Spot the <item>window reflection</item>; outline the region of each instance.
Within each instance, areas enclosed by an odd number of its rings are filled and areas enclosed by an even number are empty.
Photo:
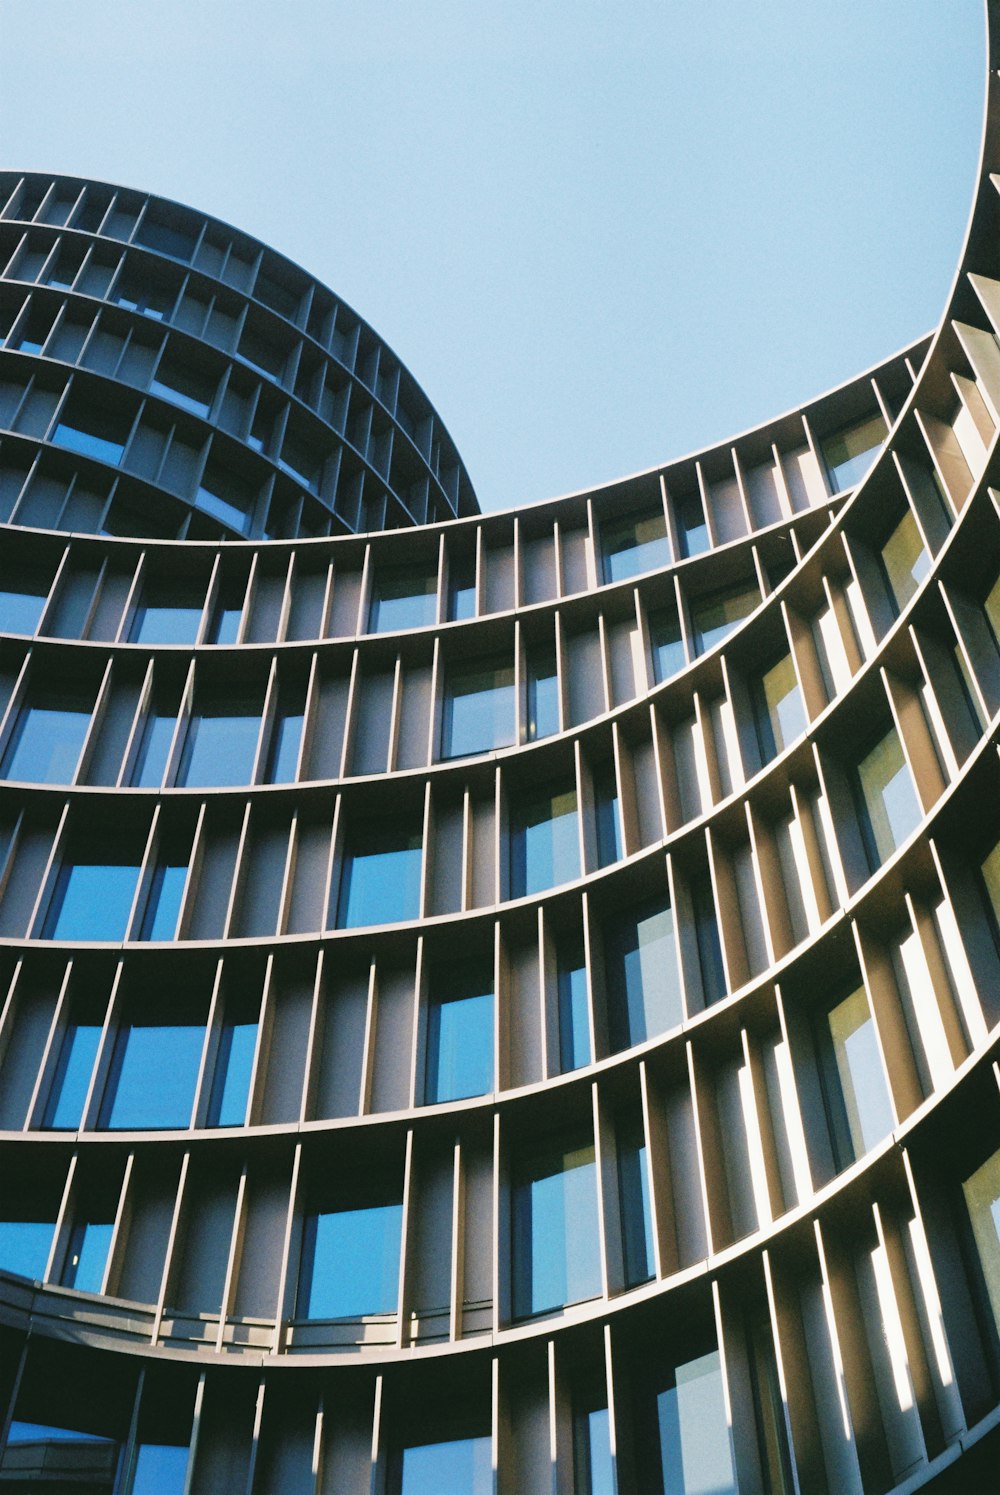
[[[655,1398],[655,1424],[658,1457],[650,1463],[648,1489],[651,1495],[728,1495],[737,1495],[719,1352],[715,1350],[677,1366]]]
[[[43,928],[43,938],[78,941],[120,941],[125,937],[138,879],[139,867],[134,863],[99,863],[80,860],[63,864],[59,871]]]
[[[308,1319],[354,1318],[371,1314],[395,1313],[397,1307],[402,1215],[402,1205],[394,1201],[309,1215],[304,1224],[298,1315]]]
[[[118,1034],[101,1120],[103,1128],[114,1130],[183,1129],[190,1126],[205,1033],[204,1025],[144,1021],[127,1024]]]
[[[839,1167],[845,1167],[880,1143],[894,1127],[894,1116],[874,1023],[865,990],[859,987],[830,1011],[826,1018],[827,1035],[821,1035],[821,1070],[835,1151]]]
[[[399,1458],[398,1483],[394,1483],[393,1495],[493,1495],[492,1441],[489,1435],[478,1437],[455,1439],[443,1442],[410,1445],[402,1450]]]
[[[696,648],[699,654],[709,651],[758,606],[761,599],[757,585],[748,586],[741,584],[726,590],[700,598],[693,602],[691,609]]]
[[[895,602],[897,610],[901,610],[915,593],[920,583],[930,570],[931,558],[925,546],[912,512],[908,508],[881,550],[883,568]]]
[[[807,726],[804,706],[791,654],[785,654],[753,683],[751,690],[754,707],[758,741],[763,762],[768,762],[803,734]]]
[[[889,858],[919,823],[921,810],[896,729],[892,728],[859,762],[855,771],[855,787],[862,833],[872,870]]]
[[[412,569],[394,571],[387,571],[378,575],[373,584],[368,626],[369,632],[383,632],[404,630],[432,625],[437,617],[437,577]]]
[[[831,492],[836,493],[853,486],[863,478],[877,455],[887,433],[885,421],[879,414],[856,423],[827,438],[822,444],[822,452],[829,477]]]
[[[72,1023],[67,1027],[63,1039],[43,1123],[46,1128],[75,1130],[82,1124],[84,1106],[89,1088],[102,1030],[100,1025],[95,1023]]]
[[[530,894],[573,880],[581,874],[576,791],[538,794],[514,805],[511,818],[511,896],[515,898]]]
[[[343,929],[412,920],[419,917],[422,864],[422,836],[417,833],[408,834],[394,826],[369,826],[350,843],[344,861],[336,924]]]
[[[661,609],[651,615],[649,620],[650,636],[655,680],[658,684],[666,681],[685,667],[686,655],[679,617],[675,607]]]
[[[591,1049],[586,967],[582,940],[565,940],[560,943],[557,954],[557,987],[560,1072],[566,1073],[591,1062]]]
[[[6,1220],[0,1220],[0,1269],[34,1280],[41,1280],[44,1276],[55,1227],[54,1220]]]
[[[667,566],[671,560],[664,516],[662,512],[644,516],[632,516],[601,526],[601,536],[604,564],[604,580],[609,583],[622,580],[655,568]]]
[[[430,1104],[485,1094],[494,1089],[494,987],[492,970],[483,963],[461,963],[440,968],[434,973],[428,1017],[426,1074],[426,1102]]]
[[[559,685],[555,650],[533,650],[528,656],[526,689],[527,703],[526,738],[530,741],[538,740],[558,733],[560,729]]]
[[[609,1033],[612,1052],[638,1044],[677,1025],[683,1017],[675,947],[673,912],[667,902],[656,902],[634,913],[629,913],[610,923],[605,937]]]
[[[442,754],[445,758],[472,755],[511,745],[515,735],[515,698],[513,665],[494,662],[449,671],[444,706]]]
[[[83,1292],[99,1294],[102,1288],[113,1231],[113,1222],[93,1221],[80,1221],[73,1226],[61,1279],[62,1285]]]
[[[515,1317],[522,1318],[595,1297],[602,1292],[598,1232],[596,1164],[594,1146],[589,1144],[543,1155],[516,1167],[513,1174],[513,1290]]]
[[[0,777],[29,782],[70,784],[74,779],[91,718],[91,704],[47,703],[43,699],[25,706],[19,713],[3,755]]]
[[[213,701],[211,710],[192,715],[187,727],[177,775],[177,785],[212,787],[251,783],[260,731],[260,709],[253,703],[237,698]]]
[[[1000,1151],[997,1151],[963,1183],[964,1197],[996,1327],[1000,1332]]]

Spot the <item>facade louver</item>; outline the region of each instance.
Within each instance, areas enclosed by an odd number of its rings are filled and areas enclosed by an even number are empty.
[[[447,430],[409,373],[358,315],[300,269],[238,231],[177,204],[94,181],[0,173],[0,1490],[175,1495],[872,1495],[1000,1489],[1000,455],[1000,116],[993,0],[983,166],[959,271],[938,331],[843,386],[729,442],[597,489],[514,511],[483,514]]]

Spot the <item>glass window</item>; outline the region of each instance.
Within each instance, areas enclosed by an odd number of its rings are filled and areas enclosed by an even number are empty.
[[[665,1495],[738,1495],[733,1466],[720,1357],[716,1349],[709,1353],[677,1366],[668,1383],[656,1396],[655,1408],[658,1439],[658,1467],[649,1470],[656,1483],[647,1485],[650,1495]]]
[[[213,787],[251,783],[260,729],[260,710],[248,702],[231,699],[214,703],[211,711],[193,714],[186,730],[177,777],[178,785]]]
[[[618,1176],[626,1286],[630,1287],[649,1280],[655,1275],[652,1226],[646,1144],[642,1118],[639,1114],[619,1119],[617,1135]]]
[[[601,1290],[595,1151],[591,1144],[546,1154],[513,1171],[513,1305],[515,1318],[523,1318],[598,1296]]]
[[[6,579],[0,586],[0,628],[3,632],[30,635],[36,631],[49,590],[48,584],[39,582],[31,586],[26,582],[21,586],[14,586]]]
[[[580,857],[576,791],[569,791],[530,796],[513,807],[511,817],[511,849],[510,864],[511,896],[517,898],[568,882],[580,876]]]
[[[456,621],[471,618],[476,615],[476,563],[474,554],[459,558],[449,557],[448,621]]]
[[[405,1495],[491,1495],[494,1487],[492,1461],[492,1441],[489,1435],[409,1446],[402,1450],[399,1462],[399,1479],[392,1495]]]
[[[204,642],[214,645],[229,645],[237,643],[243,610],[243,597],[235,595],[224,595],[215,602]]]
[[[526,735],[528,741],[538,740],[560,732],[560,710],[558,674],[554,650],[538,650],[531,653],[527,660],[527,712]]]
[[[160,941],[173,941],[176,936],[178,920],[188,872],[188,860],[158,863],[153,873],[140,933],[141,940]]]
[[[560,944],[557,954],[557,988],[560,1073],[567,1073],[591,1062],[591,1051],[587,981],[584,951],[582,941],[568,941]]]
[[[832,492],[839,492],[860,482],[872,464],[887,434],[887,428],[881,414],[856,423],[829,437],[822,444],[822,452],[829,477]]]
[[[0,1269],[36,1280],[43,1280],[55,1227],[54,1221],[28,1220],[0,1220]]]
[[[203,593],[190,592],[186,595],[175,590],[172,598],[168,599],[166,595],[151,591],[137,609],[130,632],[130,641],[139,643],[188,645],[195,643],[201,622],[204,600]]]
[[[758,739],[762,761],[766,763],[789,746],[805,731],[807,724],[802,696],[800,692],[791,653],[785,655],[754,681],[751,688]]]
[[[1000,1151],[997,1151],[963,1183],[963,1189],[965,1200],[995,1322],[1000,1332]]]
[[[133,1478],[129,1490],[129,1495],[183,1495],[189,1458],[189,1447],[185,1445],[142,1443],[137,1448]]]
[[[573,1495],[616,1495],[613,1458],[610,1443],[610,1427],[608,1409],[603,1394],[599,1397],[575,1400],[573,1418],[574,1477]]]
[[[132,773],[132,784],[137,787],[158,787],[162,784],[177,720],[176,709],[165,711],[153,709],[147,715],[142,728],[142,734]]]
[[[754,585],[748,587],[741,584],[725,591],[700,598],[692,603],[692,620],[694,629],[696,652],[700,654],[710,650],[758,606],[760,599],[759,589]]]
[[[119,941],[124,939],[138,879],[139,867],[133,863],[104,863],[77,861],[63,864],[59,871],[43,929],[43,938],[78,941]]]
[[[707,868],[690,878],[689,888],[705,1005],[708,1006],[722,999],[728,993],[714,897],[710,873]]]
[[[443,724],[443,757],[448,758],[476,754],[511,745],[515,734],[515,695],[513,666],[508,664],[491,664],[460,668],[448,671]]]
[[[91,706],[80,704],[75,706],[32,704],[21,708],[9,738],[0,769],[0,778],[32,782],[69,784],[74,778],[91,718]]]
[[[71,400],[66,412],[52,434],[53,443],[70,450],[117,466],[122,459],[132,423],[130,417],[110,403],[106,405],[88,404]]]
[[[663,512],[645,516],[631,516],[600,527],[604,562],[604,580],[609,583],[626,579],[652,569],[669,565],[671,558]]]
[[[686,558],[705,551],[709,548],[709,535],[700,497],[696,493],[673,499],[673,508],[682,556]]]
[[[594,792],[598,865],[604,867],[622,859],[624,852],[616,771],[613,760],[603,766],[594,773]]]
[[[245,483],[238,482],[233,475],[216,466],[207,468],[199,484],[194,501],[196,506],[212,517],[242,534],[247,534],[250,529],[255,496]]]
[[[679,617],[675,607],[662,608],[649,616],[650,636],[655,680],[658,684],[666,681],[685,667],[686,661],[685,650]]]
[[[613,922],[606,933],[608,1014],[611,1048],[615,1052],[642,1042],[677,1025],[683,1016],[676,957],[673,914],[669,904],[657,902]]]
[[[102,1288],[114,1227],[112,1222],[79,1221],[74,1225],[61,1278],[62,1285],[83,1292],[99,1294]]]
[[[177,285],[170,277],[166,278],[152,272],[147,265],[127,264],[112,295],[117,304],[155,320],[162,320],[173,305],[177,292]]]
[[[208,1124],[217,1127],[243,1126],[246,1122],[251,1077],[259,1024],[255,1021],[223,1023],[215,1069],[215,1077],[208,1115]]]
[[[441,968],[434,973],[428,1015],[426,1073],[426,1102],[430,1104],[485,1094],[494,1089],[494,987],[492,970],[482,963],[464,963]]]
[[[825,1062],[824,1077],[828,1109],[839,1166],[844,1167],[880,1143],[894,1127],[893,1111],[873,1020],[864,987],[860,987],[828,1013],[827,1023],[833,1063]]]
[[[902,609],[917,590],[920,583],[930,570],[931,558],[923,542],[912,511],[908,509],[884,545],[881,552],[883,568],[898,610]]]
[[[202,418],[208,417],[214,397],[217,383],[216,379],[204,372],[166,355],[160,362],[157,372],[150,385],[150,391]]]
[[[289,783],[295,781],[304,719],[304,712],[279,713],[274,721],[268,753],[265,778],[267,783]]]
[[[873,869],[889,858],[919,823],[921,811],[899,738],[893,727],[860,761],[856,770],[860,823],[869,858]]]
[[[186,1129],[190,1123],[205,1034],[203,1024],[174,1024],[145,1022],[128,1024],[119,1032],[101,1119],[102,1127],[118,1130]]]
[[[391,1314],[397,1310],[402,1216],[401,1203],[384,1203],[311,1215],[305,1220],[298,1308],[299,1318],[316,1319],[354,1318],[371,1314]]]
[[[70,1024],[65,1032],[43,1122],[46,1128],[75,1130],[80,1126],[102,1031],[99,1024]]]
[[[369,632],[386,632],[418,628],[434,624],[437,617],[437,577],[412,569],[382,572],[374,580],[369,614]]]
[[[422,862],[422,839],[420,833],[407,835],[395,827],[369,827],[352,842],[345,858],[338,906],[337,927],[350,928],[412,920],[419,917]]]

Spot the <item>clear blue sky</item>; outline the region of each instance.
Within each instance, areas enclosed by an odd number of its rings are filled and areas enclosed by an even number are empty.
[[[982,0],[369,0],[0,0],[0,133],[5,163],[119,180],[189,202],[240,225],[299,261],[352,303],[399,352],[448,423],[486,508],[545,497],[652,465],[777,413],[876,361],[931,327],[939,317],[960,249],[978,154],[984,71]]]

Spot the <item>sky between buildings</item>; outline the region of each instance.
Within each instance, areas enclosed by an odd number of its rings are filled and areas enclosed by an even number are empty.
[[[984,81],[983,0],[464,0],[0,0],[0,143],[5,164],[116,180],[182,200],[242,227],[297,260],[351,303],[384,336],[422,384],[455,438],[485,508],[542,499],[659,463],[776,414],[878,361],[937,323],[959,255],[979,150]]]

